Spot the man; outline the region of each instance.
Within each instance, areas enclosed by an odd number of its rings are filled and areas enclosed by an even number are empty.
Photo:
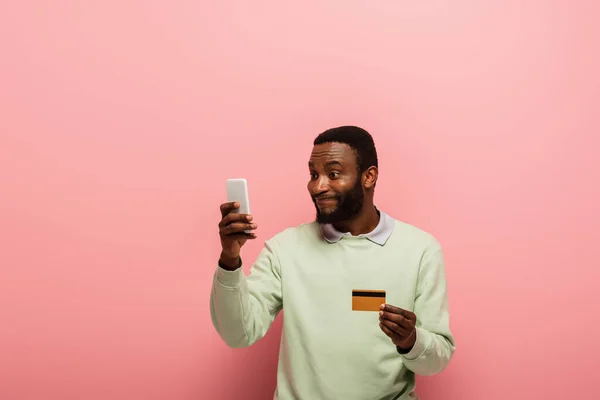
[[[284,323],[279,358],[277,387],[274,398],[281,400],[370,400],[417,399],[414,375],[435,375],[446,368],[455,350],[455,342],[450,330],[444,263],[440,245],[433,236],[415,227],[392,218],[374,205],[374,190],[378,176],[378,162],[375,146],[369,133],[359,127],[345,126],[325,131],[315,139],[309,163],[310,178],[307,187],[316,208],[316,221],[287,229],[268,240],[247,277],[242,273],[240,251],[246,240],[255,238],[256,223],[252,216],[233,213],[238,204],[226,203],[220,206],[223,218],[219,224],[222,250],[214,278],[211,296],[211,312],[213,324],[221,337],[231,347],[250,346],[264,336],[279,312],[285,308]],[[379,308],[377,296],[383,296],[386,302]]]

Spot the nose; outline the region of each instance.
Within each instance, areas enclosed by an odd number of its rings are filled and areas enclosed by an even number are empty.
[[[327,178],[325,177],[319,177],[314,181],[310,183],[312,183],[311,188],[311,192],[313,196],[317,196],[328,191],[329,189],[329,183]]]

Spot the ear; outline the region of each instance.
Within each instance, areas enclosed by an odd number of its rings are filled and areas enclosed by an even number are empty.
[[[362,175],[363,185],[365,189],[371,189],[375,186],[378,176],[378,171],[377,167],[373,166],[370,166]]]

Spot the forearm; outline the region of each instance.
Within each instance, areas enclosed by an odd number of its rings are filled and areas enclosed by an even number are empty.
[[[213,279],[210,301],[211,318],[214,326],[218,333],[228,346],[236,348],[249,346],[254,342],[248,333],[247,324],[253,320],[248,303],[248,292],[244,274],[241,268],[231,271],[226,270],[218,267]]]
[[[247,277],[243,273],[240,260],[225,266],[221,261],[214,275],[210,303],[210,308],[213,325],[223,340],[231,347],[247,347],[259,340],[266,334],[282,305],[281,294],[281,284],[279,271],[278,260],[270,244],[267,242]]]
[[[438,374],[447,367],[455,351],[455,342],[450,327],[450,314],[446,289],[445,266],[442,253],[438,243],[434,241],[432,247],[424,255],[420,271],[419,280],[415,302],[415,313],[417,317],[417,322],[416,326],[417,332],[415,344],[408,354],[402,354],[406,367],[416,374],[426,376]]]
[[[455,348],[454,342],[451,334],[445,335],[429,331],[418,326],[415,344],[409,352],[401,355],[407,368],[418,375],[425,376],[431,376],[442,372],[448,365],[453,355]]]

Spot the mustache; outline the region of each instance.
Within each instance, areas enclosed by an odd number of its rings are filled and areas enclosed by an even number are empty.
[[[311,196],[313,200],[314,201],[316,202],[318,200],[335,199],[339,199],[339,196],[336,195],[332,196],[322,196],[317,195],[319,196]]]

